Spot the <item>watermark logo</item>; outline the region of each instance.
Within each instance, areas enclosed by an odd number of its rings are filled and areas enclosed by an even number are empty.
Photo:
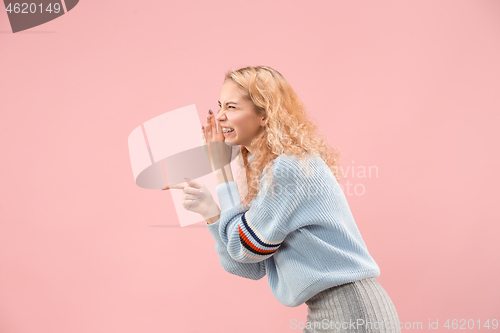
[[[29,29],[38,26],[55,19],[65,14],[74,8],[78,4],[79,0],[62,0],[58,1],[50,0],[33,0],[33,2],[21,2],[6,0],[4,0],[5,9],[9,19],[12,31],[14,33]]]
[[[340,185],[345,195],[350,196],[354,195],[359,196],[363,196],[366,192],[366,187],[362,179],[375,178],[379,178],[379,172],[378,167],[373,165],[367,166],[359,165],[355,166],[353,160],[351,165],[346,168],[340,167],[341,173],[345,175],[348,178],[343,182]]]
[[[394,330],[397,328],[397,324],[390,321],[386,321],[376,322],[366,321],[360,318],[354,321],[351,319],[347,322],[334,321],[326,319],[326,318],[320,321],[305,321],[307,323],[299,322],[295,319],[290,320],[290,329],[306,329],[310,330],[314,329],[316,331],[332,332],[333,329],[336,332],[357,332],[361,330],[368,332],[374,330],[379,331],[380,329],[384,330]]]

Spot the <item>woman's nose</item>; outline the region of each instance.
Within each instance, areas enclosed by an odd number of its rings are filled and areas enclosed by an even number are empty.
[[[217,121],[223,120],[225,119],[225,115],[223,111],[218,111],[216,117]]]

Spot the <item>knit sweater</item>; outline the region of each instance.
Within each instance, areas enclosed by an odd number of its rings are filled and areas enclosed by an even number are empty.
[[[305,161],[309,168],[303,169],[297,156],[281,154],[272,163],[272,186],[267,182],[266,168],[259,177],[262,186],[257,195],[248,205],[241,203],[237,185],[234,181],[218,184],[216,188],[221,210],[220,220],[206,226],[216,242],[215,248],[222,266],[227,272],[249,279],[258,280],[267,275],[270,288],[276,299],[286,306],[297,307],[320,292],[334,286],[380,275],[380,269],[369,253],[355,222],[344,194],[334,175],[321,157],[307,157]]]

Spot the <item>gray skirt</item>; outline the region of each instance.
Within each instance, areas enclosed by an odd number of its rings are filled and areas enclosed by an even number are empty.
[[[334,332],[379,333],[400,333],[399,318],[395,307],[388,294],[376,278],[367,278],[327,289],[314,296],[305,302],[308,307],[307,323],[302,333],[329,333]]]

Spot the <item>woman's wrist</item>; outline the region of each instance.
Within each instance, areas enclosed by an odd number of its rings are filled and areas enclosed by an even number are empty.
[[[208,223],[206,224],[211,224],[216,222],[220,219],[220,215],[221,211],[218,205],[217,205],[214,200],[212,204],[209,208],[207,212],[202,215],[202,218]]]
[[[220,214],[218,215],[210,218],[206,218],[205,220],[207,224],[212,224],[216,222],[220,219]]]
[[[231,166],[230,164],[226,164],[223,168],[215,170],[214,173],[216,180],[216,184],[219,185],[225,183],[234,181]],[[207,224],[212,224],[216,222],[220,219],[220,214],[221,210],[217,205],[213,205],[206,216],[202,216],[205,220]]]

